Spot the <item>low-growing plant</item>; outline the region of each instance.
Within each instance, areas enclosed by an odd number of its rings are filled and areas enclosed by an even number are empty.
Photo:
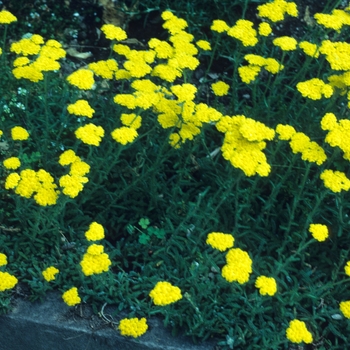
[[[192,35],[187,22],[169,10],[162,12],[165,39],[152,38],[144,45],[130,39],[122,28],[109,24],[102,25],[101,31],[111,45],[110,57],[75,69],[65,57],[66,53],[59,41],[30,33],[18,41],[7,39],[17,19],[7,10],[0,11],[0,21],[4,32],[1,55],[1,137],[0,150],[2,158],[0,192],[0,310],[7,313],[19,282],[30,287],[31,301],[43,296],[50,290],[59,290],[65,303],[70,306],[89,302],[97,313],[107,304],[115,304],[128,315],[118,326],[121,334],[137,338],[147,331],[147,318],[160,314],[175,333],[181,331],[197,340],[216,338],[220,349],[292,349],[295,343],[304,348],[311,344],[318,349],[343,349],[347,344],[350,313],[349,278],[349,177],[350,141],[349,100],[350,45],[346,41],[350,23],[350,8],[334,9],[328,14],[316,13],[300,25],[303,29],[302,37],[276,36],[277,26],[289,17],[300,19],[296,3],[280,0],[257,5],[256,20],[238,19],[232,24],[218,18],[212,22],[206,40]],[[225,71],[220,74],[212,71],[213,63],[225,62]]]

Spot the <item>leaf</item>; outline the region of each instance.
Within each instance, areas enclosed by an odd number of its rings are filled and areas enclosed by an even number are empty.
[[[143,229],[147,229],[148,225],[149,227],[150,222],[148,218],[141,218],[138,223]]]
[[[142,233],[139,238],[139,243],[145,245],[147,245],[150,239],[150,237],[144,233]]]

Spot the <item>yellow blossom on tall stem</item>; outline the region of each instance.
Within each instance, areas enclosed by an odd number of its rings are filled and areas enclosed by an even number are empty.
[[[321,242],[325,241],[328,237],[329,235],[327,226],[322,224],[310,224],[309,228],[309,232],[311,232],[313,237],[318,241]]]
[[[5,10],[1,10],[3,11],[0,11],[0,24],[9,24],[18,20],[17,19],[11,12]]]

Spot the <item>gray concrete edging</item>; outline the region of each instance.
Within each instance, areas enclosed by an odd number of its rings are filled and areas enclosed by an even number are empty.
[[[58,293],[49,292],[43,301],[30,302],[24,299],[16,298],[13,308],[9,314],[0,316],[0,350],[112,350],[215,350],[215,342],[208,341],[201,344],[195,344],[187,337],[172,337],[170,330],[164,328],[161,319],[151,319],[147,321],[149,328],[146,334],[136,339],[122,336],[106,322],[97,315],[93,314],[92,310],[87,304],[71,308],[64,303]],[[113,306],[107,306],[104,311],[104,315],[113,314]]]

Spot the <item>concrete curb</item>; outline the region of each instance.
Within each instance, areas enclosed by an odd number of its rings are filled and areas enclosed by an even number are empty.
[[[173,337],[170,331],[164,328],[161,319],[151,319],[147,321],[149,328],[146,334],[137,339],[123,337],[115,330],[96,315],[94,315],[90,307],[83,305],[76,308],[70,308],[63,303],[59,294],[50,292],[46,295],[45,301],[32,303],[23,299],[16,299],[14,308],[9,314],[0,316],[0,350],[112,350],[215,350],[215,342],[208,342],[201,344],[193,344],[188,337]],[[109,306],[103,311],[106,315],[115,313],[115,308]]]

